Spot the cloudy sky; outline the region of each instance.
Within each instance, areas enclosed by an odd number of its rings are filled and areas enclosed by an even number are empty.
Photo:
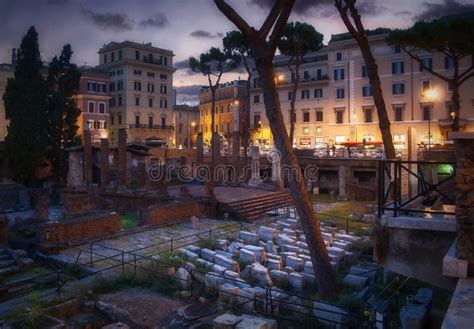
[[[97,52],[101,46],[111,41],[131,40],[138,42],[151,42],[156,46],[172,50],[175,54],[174,62],[179,69],[174,76],[174,84],[178,89],[180,102],[191,102],[196,100],[195,95],[199,85],[207,83],[203,76],[190,74],[185,61],[191,56],[197,56],[211,47],[222,45],[222,35],[235,28],[216,8],[212,0],[0,0],[0,62],[9,62],[11,49],[19,45],[22,37],[30,25],[34,25],[38,30],[42,55],[44,60],[48,60],[60,51],[64,43],[70,43],[74,51],[74,61],[79,64],[97,65],[99,60]],[[473,0],[359,0],[358,4],[366,28],[371,29],[378,27],[409,27],[416,19],[429,19],[445,14],[474,10]],[[300,20],[313,24],[325,37],[324,42],[328,42],[332,34],[346,32],[333,6],[333,0],[297,0],[290,20]],[[260,26],[274,0],[227,0],[237,11],[254,26]],[[236,78],[240,73],[226,75],[225,80]]]

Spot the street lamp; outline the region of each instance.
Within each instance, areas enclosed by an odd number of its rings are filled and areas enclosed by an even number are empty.
[[[194,130],[195,125],[196,127],[196,122],[192,121],[191,124],[190,123],[192,129],[189,130],[188,135],[188,149],[191,149],[192,143],[191,144],[192,133]]]
[[[432,88],[426,92],[426,97],[432,102],[432,106],[429,108],[428,127],[428,150],[430,150],[431,146],[431,124],[432,112],[434,108],[434,101],[436,100],[437,96],[438,95],[436,90]]]

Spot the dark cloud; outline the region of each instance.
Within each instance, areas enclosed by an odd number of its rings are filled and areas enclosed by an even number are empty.
[[[438,18],[442,16],[463,13],[467,12],[474,11],[474,4],[462,3],[455,0],[445,0],[441,3],[423,2],[424,11],[417,15],[413,17],[416,20],[429,20]]]
[[[405,10],[403,11],[395,12],[394,15],[397,16],[411,16],[413,13],[411,11]]]
[[[202,87],[202,85],[186,85],[188,86],[183,86],[175,87],[176,90],[178,95],[182,94],[189,95],[198,95]]]
[[[223,37],[223,33],[217,32],[219,33],[213,34],[207,31],[201,30],[196,30],[190,33],[190,35],[191,37],[203,39],[208,39],[221,38]]]
[[[148,18],[140,21],[139,26],[142,28],[146,28],[150,27],[155,28],[162,28],[168,25],[169,23],[168,19],[164,13],[162,12],[158,12],[153,16]]]
[[[183,74],[188,76],[200,74],[200,73],[193,72],[189,66],[189,60],[187,59],[185,60],[174,62],[174,67],[175,67],[183,73]]]
[[[185,104],[198,105],[199,103],[199,94],[195,95],[179,95],[178,93],[177,98],[177,103],[180,104]]]
[[[100,13],[94,12],[88,9],[83,8],[81,12],[85,16],[91,20],[93,24],[97,26],[100,30],[110,30],[118,32],[123,31],[129,31],[133,29],[133,20],[129,18],[126,14],[120,13]]]
[[[337,11],[334,5],[334,0],[296,0],[292,11],[298,16],[306,17],[310,17],[316,14],[321,17],[326,17],[336,15]],[[381,4],[376,4],[374,0],[364,0],[357,2],[356,7],[361,14],[374,15],[386,10],[387,8]],[[274,5],[275,1],[273,0],[248,0],[248,3],[259,6],[260,8],[269,9]]]

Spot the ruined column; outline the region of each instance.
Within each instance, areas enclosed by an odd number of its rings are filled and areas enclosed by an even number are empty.
[[[127,152],[126,148],[127,136],[125,129],[119,129],[118,134],[118,163],[117,167],[118,171],[118,189],[122,189],[126,188],[127,180]]]
[[[238,178],[240,174],[240,123],[239,114],[240,116],[239,108],[240,104],[239,103],[239,95],[238,80],[234,80],[233,96],[234,100],[233,109],[233,131],[232,160],[234,168],[235,181],[236,183]]]
[[[251,147],[250,148],[250,154],[252,163],[251,164],[252,171],[250,181],[249,179],[248,185],[254,187],[259,185],[263,182],[260,178],[260,174],[259,169],[260,169],[259,160],[259,147],[257,146],[253,146]]]
[[[84,187],[89,187],[92,182],[92,147],[91,134],[89,130],[85,130],[83,135],[84,143],[83,141],[84,146],[83,157],[83,164],[84,170],[83,168],[84,176]]]
[[[100,145],[100,166],[101,188],[105,189],[104,188],[109,185],[109,150],[108,139],[106,138],[101,138]]]
[[[68,158],[69,156],[68,166],[67,187],[70,189],[82,188],[83,184],[83,151],[78,149],[73,150],[70,148]]]
[[[418,161],[416,137],[417,133],[415,128],[410,127],[407,134],[408,160],[411,161]],[[409,175],[409,188],[408,195],[410,199],[418,193],[418,180],[414,175]],[[418,169],[418,164],[409,164],[409,168],[413,173],[417,173]]]
[[[456,219],[458,224],[456,254],[457,258],[467,260],[468,266],[468,276],[474,275],[474,132],[449,132],[449,139],[454,141],[455,150],[457,159],[456,166]]]
[[[281,178],[281,157],[279,152],[275,149],[269,153],[271,162],[272,162],[272,175],[271,179],[274,185],[278,187],[280,190],[283,189],[283,182]]]
[[[339,188],[339,192],[338,199],[341,200],[345,200],[347,199],[346,186],[346,166],[344,165],[340,165],[339,168],[338,172]]]

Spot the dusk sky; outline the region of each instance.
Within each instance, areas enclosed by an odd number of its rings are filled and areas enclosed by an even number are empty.
[[[10,62],[11,48],[19,46],[22,37],[30,25],[35,25],[39,34],[40,49],[44,60],[48,61],[59,52],[64,43],[70,43],[74,51],[74,61],[78,64],[97,65],[99,60],[97,52],[100,47],[111,41],[131,40],[138,42],[152,42],[154,46],[172,50],[175,54],[174,62],[179,69],[174,76],[174,85],[179,87],[180,102],[193,101],[196,87],[184,87],[205,84],[206,80],[201,75],[190,75],[185,62],[190,56],[196,56],[213,46],[222,46],[222,35],[235,28],[217,9],[212,0],[138,0],[134,1],[112,0],[0,0],[0,62]],[[372,29],[378,27],[409,27],[416,19],[429,19],[442,15],[474,9],[473,1],[459,0],[399,0],[395,1],[379,0],[359,0],[358,5],[361,11],[366,29]],[[290,20],[300,20],[313,24],[324,36],[324,43],[328,42],[332,34],[346,32],[333,4],[332,0],[297,0]],[[272,0],[227,0],[246,20],[259,27],[267,12]],[[239,74],[229,74],[224,80],[234,79]]]

